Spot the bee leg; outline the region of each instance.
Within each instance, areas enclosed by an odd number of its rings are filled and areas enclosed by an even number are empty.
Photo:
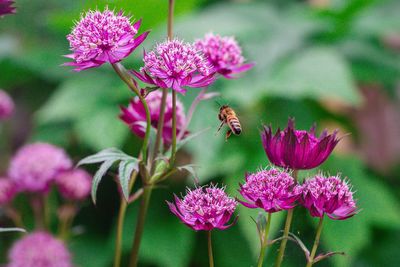
[[[226,122],[222,121],[217,130],[215,134],[216,136],[218,133],[221,129],[225,123]]]
[[[230,129],[226,132],[225,141],[228,141],[228,139],[231,135],[232,134],[232,130]]]

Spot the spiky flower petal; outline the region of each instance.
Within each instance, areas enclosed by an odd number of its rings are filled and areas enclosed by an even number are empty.
[[[184,94],[187,90],[183,87],[203,87],[211,84],[214,80],[212,68],[203,56],[192,44],[184,42],[175,38],[174,40],[168,40],[157,45],[154,50],[144,54],[144,66],[140,72],[133,71],[133,74],[139,79],[146,83],[154,85],[163,88],[170,88]]]
[[[233,224],[225,225],[230,219],[237,206],[237,202],[226,194],[222,188],[218,188],[215,186],[210,186],[208,187],[202,187],[192,190],[188,189],[185,197],[181,200],[175,194],[175,203],[166,202],[170,209],[184,224],[195,230],[204,230],[208,231],[216,228],[224,230]]]
[[[232,75],[249,70],[255,65],[251,63],[244,64],[245,59],[242,55],[242,50],[241,48],[233,36],[224,36],[216,35],[212,33],[207,33],[203,39],[196,40],[195,45],[198,50],[202,51],[204,55],[212,66],[213,66],[215,71],[220,74],[227,78],[235,78]]]
[[[272,213],[293,208],[297,199],[298,199],[301,193],[293,177],[288,172],[274,168],[263,170],[254,173],[246,174],[246,181],[244,185],[240,185],[240,193],[246,201],[239,201],[245,206],[249,208],[262,208],[267,212]]]
[[[347,181],[343,181],[337,176],[325,177],[321,175],[318,175],[313,178],[306,180],[302,186],[302,195],[300,199],[303,206],[307,208],[313,217],[323,217],[325,214],[332,219],[337,220],[342,220],[351,217],[357,213],[356,203],[353,198],[353,192],[351,191]]]
[[[261,134],[264,149],[270,162],[277,166],[296,170],[309,169],[315,168],[324,162],[328,157],[339,141],[339,140],[336,136],[337,132],[336,131],[332,134],[328,134],[326,130],[318,137],[315,134],[315,127],[311,128],[309,132],[302,130],[296,130],[294,124],[294,120],[290,119],[289,120],[287,128],[282,131],[279,128],[274,136],[271,127],[264,126],[264,129]]]
[[[6,267],[73,267],[70,253],[62,241],[56,239],[48,233],[44,232],[35,232],[25,236],[21,239],[15,242],[8,255],[9,259],[9,263]]]
[[[117,63],[131,54],[146,38],[149,32],[146,32],[135,38],[141,24],[141,19],[132,25],[129,17],[125,16],[120,12],[116,14],[111,10],[106,9],[102,12],[98,11],[88,11],[75,26],[67,38],[70,43],[70,50],[74,53],[65,56],[74,60],[74,62],[63,64],[69,66],[74,66],[76,71],[79,71],[90,68],[97,67],[107,62],[112,63]]]
[[[8,171],[9,176],[17,186],[19,191],[38,192],[46,192],[48,189],[50,184],[60,172],[68,170],[72,167],[72,161],[64,151],[63,149],[47,143],[33,143],[25,146],[19,149],[12,159]]]
[[[121,107],[121,111],[120,118],[129,126],[133,133],[142,138],[144,137],[146,125],[146,116],[144,108],[138,97],[135,97],[127,107]],[[162,92],[159,90],[150,93],[145,99],[148,105],[151,116],[151,126],[156,130],[160,116],[160,109],[162,97]],[[173,112],[172,107],[172,94],[168,93],[167,98],[162,136],[164,144],[170,144],[172,139],[172,116]],[[179,134],[185,124],[186,120],[183,104],[177,99],[176,108],[177,106],[177,134]]]
[[[4,15],[10,14],[14,14],[15,12],[15,7],[11,6],[14,4],[14,1],[8,0],[0,0],[0,17]]]

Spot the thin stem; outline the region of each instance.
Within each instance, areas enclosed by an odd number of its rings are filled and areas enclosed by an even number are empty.
[[[171,167],[174,165],[176,157],[176,143],[177,139],[176,118],[176,97],[177,99],[176,93],[177,95],[176,91],[173,90],[172,93],[172,108],[173,112],[172,117],[172,137],[171,154],[170,165]]]
[[[263,261],[265,257],[265,254],[266,248],[268,244],[268,238],[270,227],[271,221],[271,217],[272,213],[268,213],[267,222],[266,226],[264,230],[264,236],[262,241],[262,245],[260,249],[260,254],[258,260],[258,267],[262,267]]]
[[[17,210],[12,207],[7,207],[9,206],[5,207],[5,212],[7,216],[11,219],[16,227],[21,228],[25,228],[20,214]]]
[[[149,205],[151,194],[153,189],[152,185],[147,185],[144,189],[144,190],[140,205],[135,232],[135,235],[132,248],[129,267],[136,267],[138,262],[139,251],[141,240],[143,234],[145,223],[145,221]]]
[[[35,221],[35,225],[37,229],[45,229],[45,224],[43,198],[39,195],[33,195],[31,199],[31,205],[33,210]]]
[[[115,71],[119,76],[128,86],[139,98],[145,110],[146,116],[146,128],[144,140],[143,142],[141,152],[142,150],[143,160],[146,165],[147,163],[147,152],[149,141],[151,126],[151,117],[149,109],[144,97],[141,95],[138,89],[130,76],[127,72],[126,70],[121,63],[114,63],[116,64],[112,64],[112,66]]]
[[[175,1],[173,0],[169,0],[168,13],[168,27],[167,25],[168,39],[171,40],[172,40],[173,36],[173,25],[174,11],[174,7]]]
[[[128,202],[123,198],[125,197],[121,196],[119,213],[118,215],[117,228],[117,232],[115,244],[114,267],[119,267],[121,263],[122,247],[123,225],[128,204]],[[129,184],[129,192],[131,192],[133,186],[136,180],[137,174],[139,174],[135,171],[133,171],[131,175],[130,181]]]
[[[288,210],[285,224],[284,232],[279,251],[275,266],[278,267],[280,267],[282,263],[285,251],[289,233],[292,221],[293,215],[293,209],[289,209],[291,210]],[[294,177],[296,184],[297,182],[298,176],[298,172],[299,171],[295,170],[293,172],[293,179]]]
[[[158,123],[157,128],[157,133],[153,152],[152,157],[152,162],[155,159],[159,151],[159,147],[161,142],[163,131],[165,115],[166,104],[167,100],[168,90],[167,88],[163,88],[162,91],[162,96],[160,110],[159,114],[160,114]],[[157,164],[152,164],[151,174],[153,174],[156,166],[155,165]]]
[[[212,245],[211,230],[209,231],[207,231],[208,243],[208,249],[209,263],[209,267],[214,267],[214,261],[213,256]]]
[[[318,224],[316,236],[314,242],[310,256],[310,257],[306,266],[307,267],[311,267],[313,264],[314,258],[320,241],[320,237],[322,232],[323,220],[324,217],[321,217]]]

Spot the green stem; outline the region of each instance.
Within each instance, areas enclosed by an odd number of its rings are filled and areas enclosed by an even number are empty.
[[[145,110],[146,116],[146,129],[141,151],[142,151],[143,158],[143,162],[147,165],[147,152],[149,141],[151,126],[151,117],[149,109],[144,97],[141,95],[138,89],[134,83],[131,77],[121,63],[116,63],[112,64],[112,66],[115,71],[119,76],[128,86],[139,98]]]
[[[267,222],[266,226],[264,230],[264,237],[262,241],[262,244],[260,250],[260,254],[258,260],[258,267],[262,267],[263,261],[265,257],[265,254],[266,248],[268,244],[268,238],[270,227],[271,221],[271,217],[272,213],[268,213]]]
[[[119,213],[118,215],[117,228],[117,232],[115,244],[114,267],[120,267],[121,262],[122,248],[123,226],[124,221],[127,207],[129,203],[125,200],[123,196],[121,196]],[[135,171],[133,172],[132,172],[129,184],[129,192],[131,192],[133,186],[136,180],[137,174],[139,174]]]
[[[176,119],[176,98],[177,98],[176,94],[177,94],[175,90],[173,90],[172,93],[172,106],[173,110],[172,119],[172,137],[171,154],[170,165],[171,167],[174,165],[176,157],[176,142],[177,138]]]
[[[284,232],[279,251],[275,266],[278,267],[280,267],[282,263],[285,251],[289,233],[292,221],[293,215],[293,209],[289,209],[291,210],[288,210],[285,224]],[[297,183],[298,175],[298,170],[294,170],[293,173],[293,178],[294,178],[296,183]]]
[[[175,1],[173,0],[169,0],[168,13],[168,27],[167,25],[168,39],[171,40],[172,40],[173,36],[173,25],[174,11],[174,7]]]
[[[314,258],[320,241],[320,237],[322,232],[323,220],[324,217],[321,217],[318,224],[317,231],[313,246],[310,256],[310,257],[306,266],[307,267],[311,267],[313,264]]]
[[[132,248],[129,267],[136,267],[138,262],[139,251],[141,240],[143,234],[145,223],[145,221],[149,205],[151,194],[153,189],[152,185],[145,185],[144,191],[143,194],[140,205],[135,232],[135,235]]]
[[[208,249],[209,263],[209,267],[214,267],[214,263],[212,247],[211,230],[209,231],[207,231],[208,243]]]

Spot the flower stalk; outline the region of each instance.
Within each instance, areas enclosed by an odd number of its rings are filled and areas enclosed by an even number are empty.
[[[212,236],[211,232],[213,231],[209,230],[211,231],[207,231],[208,247],[209,264],[209,267],[214,267],[214,263],[212,247],[212,239],[211,234]]]
[[[260,254],[258,259],[258,263],[257,265],[258,267],[262,267],[265,256],[266,249],[268,245],[268,238],[270,227],[272,215],[272,213],[268,213],[267,222],[267,223],[264,230],[264,236],[263,236],[260,250]]]
[[[323,224],[323,220],[324,216],[322,217],[321,217],[318,224],[316,236],[314,242],[310,256],[308,260],[306,267],[312,267],[314,262],[314,258],[316,254],[317,249],[319,245],[321,233],[322,233]]]

